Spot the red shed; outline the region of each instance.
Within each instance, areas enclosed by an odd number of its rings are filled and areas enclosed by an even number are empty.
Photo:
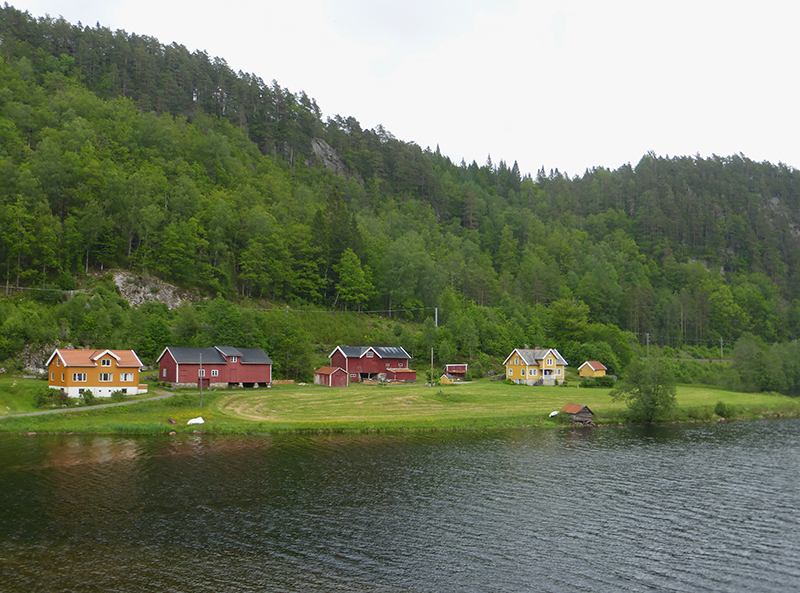
[[[402,368],[397,368],[395,369],[387,369],[386,374],[386,380],[391,381],[416,382],[416,371],[412,369]]]
[[[348,380],[347,373],[343,368],[326,366],[315,370],[314,375],[314,384],[319,385],[333,387],[343,387],[348,385]]]
[[[465,364],[445,364],[445,374],[450,375],[456,378],[463,379],[465,378],[468,368],[468,364],[464,363]]]

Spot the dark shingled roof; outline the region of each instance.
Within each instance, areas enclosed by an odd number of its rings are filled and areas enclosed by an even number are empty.
[[[273,364],[268,355],[261,348],[246,348],[220,347],[204,348],[182,347],[167,347],[164,352],[169,352],[178,364],[200,364],[202,355],[202,363],[207,364],[227,364],[226,356],[239,356],[241,364]],[[159,359],[163,356],[163,352]]]
[[[411,359],[411,356],[401,347],[369,347],[371,346],[363,347],[338,346],[337,349],[341,350],[347,358],[360,358],[364,356],[368,350],[372,350],[377,354],[379,358],[396,358]]]

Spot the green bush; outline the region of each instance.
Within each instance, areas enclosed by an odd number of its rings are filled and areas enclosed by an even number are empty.
[[[718,401],[714,408],[714,413],[718,416],[724,418],[730,418],[735,416],[735,409],[733,406],[729,405],[722,401]]]
[[[44,388],[34,393],[34,407],[41,408],[65,405],[69,405],[69,399],[65,393],[58,389]]]
[[[122,390],[118,390],[113,392],[112,393],[110,399],[114,402],[121,402],[126,400],[127,398],[126,394]]]
[[[603,376],[601,377],[587,377],[581,380],[580,387],[585,388],[614,388],[615,382],[613,378],[609,376]]]
[[[80,397],[82,401],[83,405],[90,406],[97,404],[97,399],[91,390],[80,390]]]

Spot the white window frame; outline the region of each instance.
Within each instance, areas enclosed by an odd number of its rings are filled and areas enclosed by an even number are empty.
[[[198,376],[201,377],[205,377],[205,370],[207,369],[198,369]]]
[[[167,368],[163,368],[162,371],[162,377],[166,377],[167,375]]]
[[[100,373],[98,379],[101,382],[113,382],[113,373]]]
[[[73,373],[73,382],[87,382],[87,374],[85,373]]]
[[[508,377],[513,376],[513,368],[509,368],[508,371]]]
[[[561,368],[557,368],[556,371],[556,376],[561,376]]]
[[[553,366],[553,360],[552,358],[548,358],[546,361],[546,365],[549,366]]]
[[[219,373],[218,369],[212,369],[211,372],[211,376],[214,377],[218,377],[219,375]]]
[[[531,374],[533,376],[537,376],[537,369],[532,369]]]
[[[237,361],[238,360],[236,356],[232,356],[230,360],[232,364],[233,363],[236,363]]]
[[[368,358],[372,358],[374,357],[374,353],[372,351],[368,351],[366,354],[367,359]]]
[[[101,359],[101,366],[104,367],[111,367],[111,359]]]
[[[121,373],[120,378],[121,382],[133,382],[134,380],[134,374],[132,373]]]
[[[523,367],[521,370],[521,376],[525,377],[525,370]]]

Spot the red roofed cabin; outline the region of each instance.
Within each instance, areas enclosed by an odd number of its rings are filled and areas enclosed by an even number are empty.
[[[593,422],[593,412],[586,406],[571,403],[567,403],[560,411],[568,414],[573,422],[584,424],[589,424]]]
[[[272,382],[271,360],[261,348],[244,348],[222,347],[203,348],[167,347],[158,358],[159,372],[159,380],[181,386],[199,386],[202,377],[204,386],[223,387],[240,384],[246,387],[267,386]]]
[[[456,379],[464,380],[468,369],[468,364],[447,364],[445,367],[445,374]]]
[[[342,368],[338,367],[325,366],[318,369],[314,372],[314,384],[317,385],[332,387],[346,387],[348,384],[348,379],[346,371]]]
[[[598,361],[587,361],[578,367],[580,377],[601,377],[606,375],[607,368],[603,364]]]
[[[344,368],[349,378],[349,383],[358,382],[369,379],[376,380],[387,380],[391,374],[395,380],[416,381],[416,372],[408,369],[411,356],[401,347],[358,347],[338,346],[329,356],[331,362],[330,366]],[[402,379],[396,379],[398,373],[389,373],[396,370],[401,370]]]

